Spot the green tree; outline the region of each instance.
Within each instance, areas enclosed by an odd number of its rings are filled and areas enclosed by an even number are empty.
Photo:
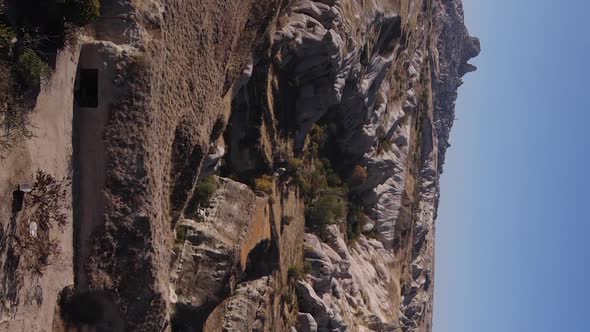
[[[322,193],[316,201],[312,203],[306,210],[306,222],[309,227],[323,232],[328,225],[332,224],[346,216],[346,201],[341,196],[339,192],[331,190]]]
[[[14,68],[16,76],[23,85],[27,88],[38,88],[42,78],[49,76],[50,72],[49,66],[39,57],[35,51],[29,48],[25,48],[19,56],[16,64]]]

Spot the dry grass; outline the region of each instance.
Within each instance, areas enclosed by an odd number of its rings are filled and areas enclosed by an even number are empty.
[[[273,177],[266,175],[264,175],[254,180],[255,184],[255,189],[263,192],[270,195],[273,192],[274,188],[274,181]]]
[[[13,97],[13,88],[12,77],[9,66],[4,63],[0,63],[0,112],[4,112],[8,108],[8,104]]]
[[[4,155],[16,144],[20,141],[33,136],[30,128],[31,126],[27,108],[22,100],[16,96],[14,89],[13,76],[12,78],[10,67],[4,63],[0,63],[0,156]]]

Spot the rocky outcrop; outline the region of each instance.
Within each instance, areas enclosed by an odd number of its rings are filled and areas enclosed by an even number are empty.
[[[219,302],[230,292],[246,269],[248,255],[258,244],[271,241],[271,233],[267,202],[264,198],[257,197],[247,186],[227,179],[219,179],[220,187],[207,208],[202,208],[195,212],[195,220],[187,219],[181,220],[177,228],[178,257],[171,275],[171,287],[174,291],[174,302],[197,308],[206,307]]]
[[[296,79],[290,86],[296,91],[292,95],[297,135],[304,135],[319,118],[328,114],[340,125],[337,141],[341,156],[367,168],[368,178],[353,190],[361,199],[370,219],[364,226],[364,231],[373,233],[380,242],[381,250],[371,262],[392,262],[382,273],[380,281],[396,275],[398,286],[380,285],[373,289],[365,283],[362,288],[377,299],[372,303],[387,303],[386,298],[400,297],[399,314],[390,308],[381,311],[364,298],[335,305],[333,290],[350,275],[346,268],[349,263],[348,251],[340,250],[342,261],[334,262],[328,255],[346,244],[336,245],[345,238],[332,231],[324,240],[337,247],[324,252],[318,238],[306,234],[306,260],[312,265],[312,273],[299,288],[309,313],[319,315],[317,321],[319,328],[342,329],[346,326],[353,329],[367,328],[381,331],[398,327],[408,331],[426,331],[431,329],[431,323],[434,268],[434,223],[438,204],[439,180],[454,115],[454,104],[463,75],[477,69],[466,62],[479,53],[479,41],[469,36],[463,22],[463,13],[460,1],[427,1],[426,10],[417,16],[375,4],[372,11],[364,11],[357,6],[355,19],[350,18],[346,2],[329,2],[299,1],[289,16],[289,22],[276,39],[292,43],[281,49],[281,61],[286,64],[288,76]],[[360,274],[357,282],[371,280],[370,276]],[[363,310],[374,314],[358,319]],[[356,263],[361,264],[368,259],[362,256]],[[367,240],[363,236],[357,244]],[[347,292],[355,294],[354,287]],[[355,35],[349,31],[361,31]],[[385,294],[380,300],[378,294]]]
[[[318,328],[317,324],[314,318],[311,314],[307,313],[299,313],[298,316],[297,321],[296,328],[298,332],[317,332]]]
[[[394,256],[384,248],[378,240],[362,238],[350,248],[344,241],[343,234],[333,225],[327,228],[326,242],[321,241],[318,237],[312,234],[305,234],[304,254],[306,262],[311,265],[311,272],[304,281],[300,282],[297,289],[300,300],[299,307],[302,312],[310,314],[314,317],[319,329],[356,330],[385,326],[394,322],[397,314],[397,309],[395,296],[399,293],[399,286],[394,277]]]
[[[274,307],[280,296],[278,290],[284,282],[287,272],[282,270],[300,259],[292,244],[300,241],[303,220],[296,203],[299,198],[296,193],[288,189],[276,193],[276,202],[270,205],[268,195],[257,196],[247,185],[225,178],[216,178],[219,186],[214,195],[208,203],[178,223],[170,286],[170,301],[177,307],[172,322],[173,328],[181,330],[195,327],[210,330],[244,331],[246,326],[255,331],[266,331],[275,329],[283,314]],[[281,221],[287,214],[292,221],[281,230]]]
[[[470,36],[464,24],[462,1],[440,1],[434,1],[435,18],[437,29],[437,57],[438,69],[434,86],[437,97],[435,101],[435,123],[439,144],[438,148],[439,152],[438,172],[442,173],[446,149],[449,147],[449,136],[455,116],[455,102],[457,98],[457,90],[463,83],[462,78],[465,74],[474,71],[476,67],[466,62],[478,55],[480,51],[480,43],[478,38]]]
[[[240,284],[237,287],[233,295],[216,308],[214,312],[210,315],[205,324],[204,330],[209,331],[226,331],[230,332],[253,331],[264,331],[269,330],[270,326],[268,318],[272,316],[273,288],[271,279],[267,277],[263,277],[254,281]]]

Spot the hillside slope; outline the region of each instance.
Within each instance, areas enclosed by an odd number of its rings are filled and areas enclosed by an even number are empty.
[[[467,62],[480,52],[479,39],[468,36],[460,0],[266,0],[177,0],[101,0],[100,17],[77,31],[57,53],[51,77],[44,79],[30,115],[31,136],[17,138],[0,157],[0,212],[0,298],[0,331],[431,331],[434,270],[434,236],[440,177],[454,116],[454,105],[463,75],[476,69]],[[18,184],[32,184],[32,193],[19,191]]]

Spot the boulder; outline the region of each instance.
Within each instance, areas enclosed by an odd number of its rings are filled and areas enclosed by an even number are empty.
[[[311,314],[307,313],[298,313],[297,322],[297,332],[316,332],[318,331],[318,327],[316,322],[314,318]]]

